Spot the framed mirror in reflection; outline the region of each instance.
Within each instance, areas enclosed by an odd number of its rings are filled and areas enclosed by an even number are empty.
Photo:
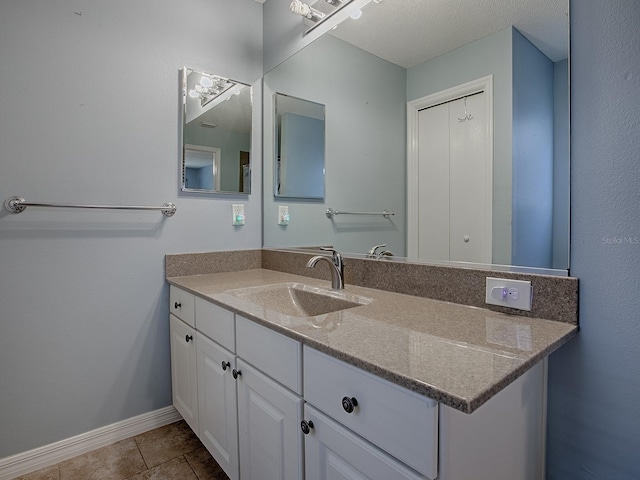
[[[218,75],[198,71],[185,67],[181,72],[181,93],[183,101],[182,117],[180,166],[181,172],[181,190],[186,192],[212,194],[217,193],[251,193],[251,158],[252,92],[250,86]]]
[[[275,147],[274,156],[275,161],[274,170],[274,196],[279,197],[285,197],[307,199],[324,199],[325,185],[324,181],[325,171],[325,107],[321,104],[283,94],[277,93],[274,96],[274,143]]]
[[[326,121],[326,192],[324,205],[288,201],[292,221],[286,230],[264,223],[265,247],[296,247],[322,244],[333,245],[340,251],[365,255],[375,244],[384,244],[397,255],[427,262],[466,262],[566,270],[568,266],[569,240],[568,6],[566,0],[534,0],[525,3],[500,1],[478,2],[463,0],[453,16],[448,2],[395,1],[369,4],[358,21],[349,20],[304,48],[264,76],[265,102],[270,102],[269,91],[284,91],[300,97],[317,99],[331,112]],[[365,211],[395,210],[392,220],[350,216],[326,219],[326,207],[342,210]],[[264,199],[265,218],[276,218],[277,199]],[[476,259],[464,253],[483,240],[487,244],[475,249],[483,254]],[[505,24],[496,23],[495,9],[502,11]]]

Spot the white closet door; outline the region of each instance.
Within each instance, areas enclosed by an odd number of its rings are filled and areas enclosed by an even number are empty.
[[[419,206],[418,235],[418,257],[433,260],[449,260],[449,158],[450,154],[449,129],[449,108],[448,103],[419,111],[419,149],[418,153],[419,163],[419,185],[418,202]]]
[[[465,100],[461,99],[450,103],[450,173],[449,177],[450,197],[450,260],[483,263],[491,263],[491,248],[487,245],[490,233],[487,226],[486,203],[487,190],[486,179],[487,145],[485,100],[484,93],[466,97],[467,111],[472,118],[462,121],[458,120],[465,117]]]
[[[461,99],[421,110],[418,117],[419,146],[418,151],[419,161],[418,257],[430,260],[447,260],[483,263],[491,263],[491,233],[490,228],[491,188],[487,180],[487,165],[488,159],[487,130],[488,126],[485,93],[481,93],[466,98],[467,108],[465,114],[465,100]],[[463,121],[467,113],[471,117]]]

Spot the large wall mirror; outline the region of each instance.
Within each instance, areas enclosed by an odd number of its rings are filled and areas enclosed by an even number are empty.
[[[269,247],[297,247],[329,244],[346,253],[365,254],[376,244],[387,244],[385,251],[427,262],[472,262],[567,270],[569,258],[569,150],[568,5],[566,0],[533,0],[528,2],[460,0],[454,9],[448,1],[397,0],[369,3],[358,20],[348,19],[267,73],[264,78],[264,246]],[[276,92],[325,104],[325,197],[322,203],[273,196],[273,100]],[[349,215],[327,218],[327,207],[340,211],[369,212],[394,211],[394,216]],[[289,207],[290,223],[285,227],[277,225],[277,210],[283,204]],[[468,246],[477,246],[480,240],[486,243],[481,257],[470,256]],[[421,245],[429,239],[439,246]]]
[[[185,67],[181,72],[181,92],[183,100],[182,145],[180,161],[181,174],[181,191],[195,193],[251,193],[251,159],[252,92],[250,86],[218,75],[198,71]]]

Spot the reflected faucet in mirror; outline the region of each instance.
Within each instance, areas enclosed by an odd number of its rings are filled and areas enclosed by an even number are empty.
[[[387,250],[383,250],[378,252],[378,249],[384,248],[388,245],[386,244],[379,244],[381,245],[376,245],[369,250],[366,255],[367,258],[371,258],[378,259],[385,257],[391,257],[395,255],[391,252]]]

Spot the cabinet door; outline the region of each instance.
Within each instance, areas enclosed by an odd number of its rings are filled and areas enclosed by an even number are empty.
[[[172,383],[172,396],[173,404],[194,432],[198,432],[198,408],[196,362],[195,330],[174,316],[170,314],[170,340]]]
[[[304,408],[305,412],[305,421],[312,422],[313,426],[305,437],[305,464],[306,480],[386,480],[391,479],[404,480],[423,480],[423,477],[400,462],[310,406],[306,404]]]
[[[238,358],[238,365],[241,375],[238,379],[238,414],[240,449],[240,472],[243,480],[297,480],[303,478],[303,464],[302,433],[300,429],[303,399],[260,372],[254,369]]]
[[[234,355],[203,335],[197,332],[197,372],[198,380],[199,436],[201,441],[231,480],[239,479],[237,412],[237,402],[236,383],[231,371],[236,368]]]

